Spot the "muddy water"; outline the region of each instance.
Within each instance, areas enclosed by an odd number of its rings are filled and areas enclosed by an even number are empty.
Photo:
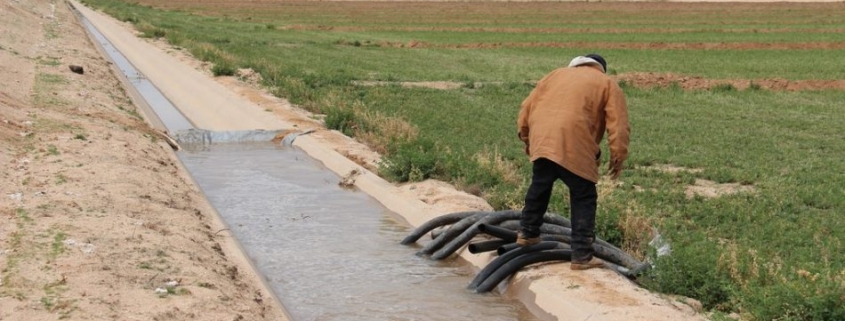
[[[397,244],[409,231],[408,227],[366,194],[340,188],[338,177],[300,151],[266,143],[207,145],[203,150],[181,151],[179,156],[214,206],[220,213],[295,321],[326,320],[536,320],[518,301],[504,299],[496,294],[482,295],[470,293],[464,289],[473,273],[465,264],[436,263],[415,256],[415,249]]]

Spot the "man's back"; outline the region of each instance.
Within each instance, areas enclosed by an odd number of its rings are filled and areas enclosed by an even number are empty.
[[[615,138],[623,138],[613,146],[623,158],[627,153],[628,130],[627,113],[623,94],[614,80],[605,75],[600,69],[590,66],[582,66],[556,69],[540,81],[535,89],[523,103],[519,119],[520,133],[527,132],[531,159],[546,158],[568,169],[577,175],[594,182],[598,180],[598,170],[595,164],[596,156],[599,152],[599,145],[607,125],[614,126],[610,131],[612,144]],[[618,132],[621,137],[614,137]]]

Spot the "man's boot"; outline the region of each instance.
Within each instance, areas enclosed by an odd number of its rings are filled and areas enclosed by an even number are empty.
[[[522,247],[533,245],[537,244],[541,242],[541,238],[538,236],[532,236],[526,235],[523,231],[519,231],[518,234],[517,241],[516,239],[516,244]]]
[[[587,261],[572,261],[571,266],[571,270],[585,270],[595,268],[605,268],[604,262],[597,258],[593,257]]]

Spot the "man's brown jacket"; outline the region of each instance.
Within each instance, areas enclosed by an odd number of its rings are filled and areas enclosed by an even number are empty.
[[[624,94],[616,82],[601,71],[599,67],[584,65],[584,66],[561,68],[554,70],[540,81],[532,92],[522,103],[517,122],[519,138],[528,144],[529,155],[532,162],[540,158],[546,158],[562,166],[576,175],[593,182],[597,182],[599,177],[597,159],[600,149],[599,144],[607,130],[612,163],[617,162],[621,165],[627,157],[630,132],[626,103]]]

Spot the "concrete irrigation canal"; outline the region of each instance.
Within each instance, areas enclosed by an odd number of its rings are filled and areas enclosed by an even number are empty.
[[[446,213],[402,191],[328,147],[326,138],[313,135],[235,94],[227,87],[137,37],[113,19],[70,0],[93,41],[113,66],[128,92],[153,127],[170,134],[176,154],[229,229],[221,232],[232,235],[265,283],[262,291],[275,296],[293,320],[701,320],[700,316],[661,297],[642,290],[626,279],[647,267],[606,242],[598,252],[609,268],[572,273],[567,264],[548,264],[523,270],[527,264],[568,260],[568,222],[555,215],[548,216],[548,236],[536,247],[513,249],[515,211]],[[497,289],[506,296],[486,293]],[[476,236],[483,234],[492,236],[480,241]]]
[[[154,113],[157,119],[177,140],[182,149],[176,154],[226,223],[293,320],[537,320],[519,301],[495,295],[477,295],[465,290],[473,271],[466,263],[435,263],[416,256],[399,242],[409,230],[409,226],[367,194],[340,187],[338,176],[303,152],[290,146],[290,138],[281,145],[270,142],[278,132],[270,130],[217,132],[196,129],[193,123],[82,14],[81,20],[92,36]]]

